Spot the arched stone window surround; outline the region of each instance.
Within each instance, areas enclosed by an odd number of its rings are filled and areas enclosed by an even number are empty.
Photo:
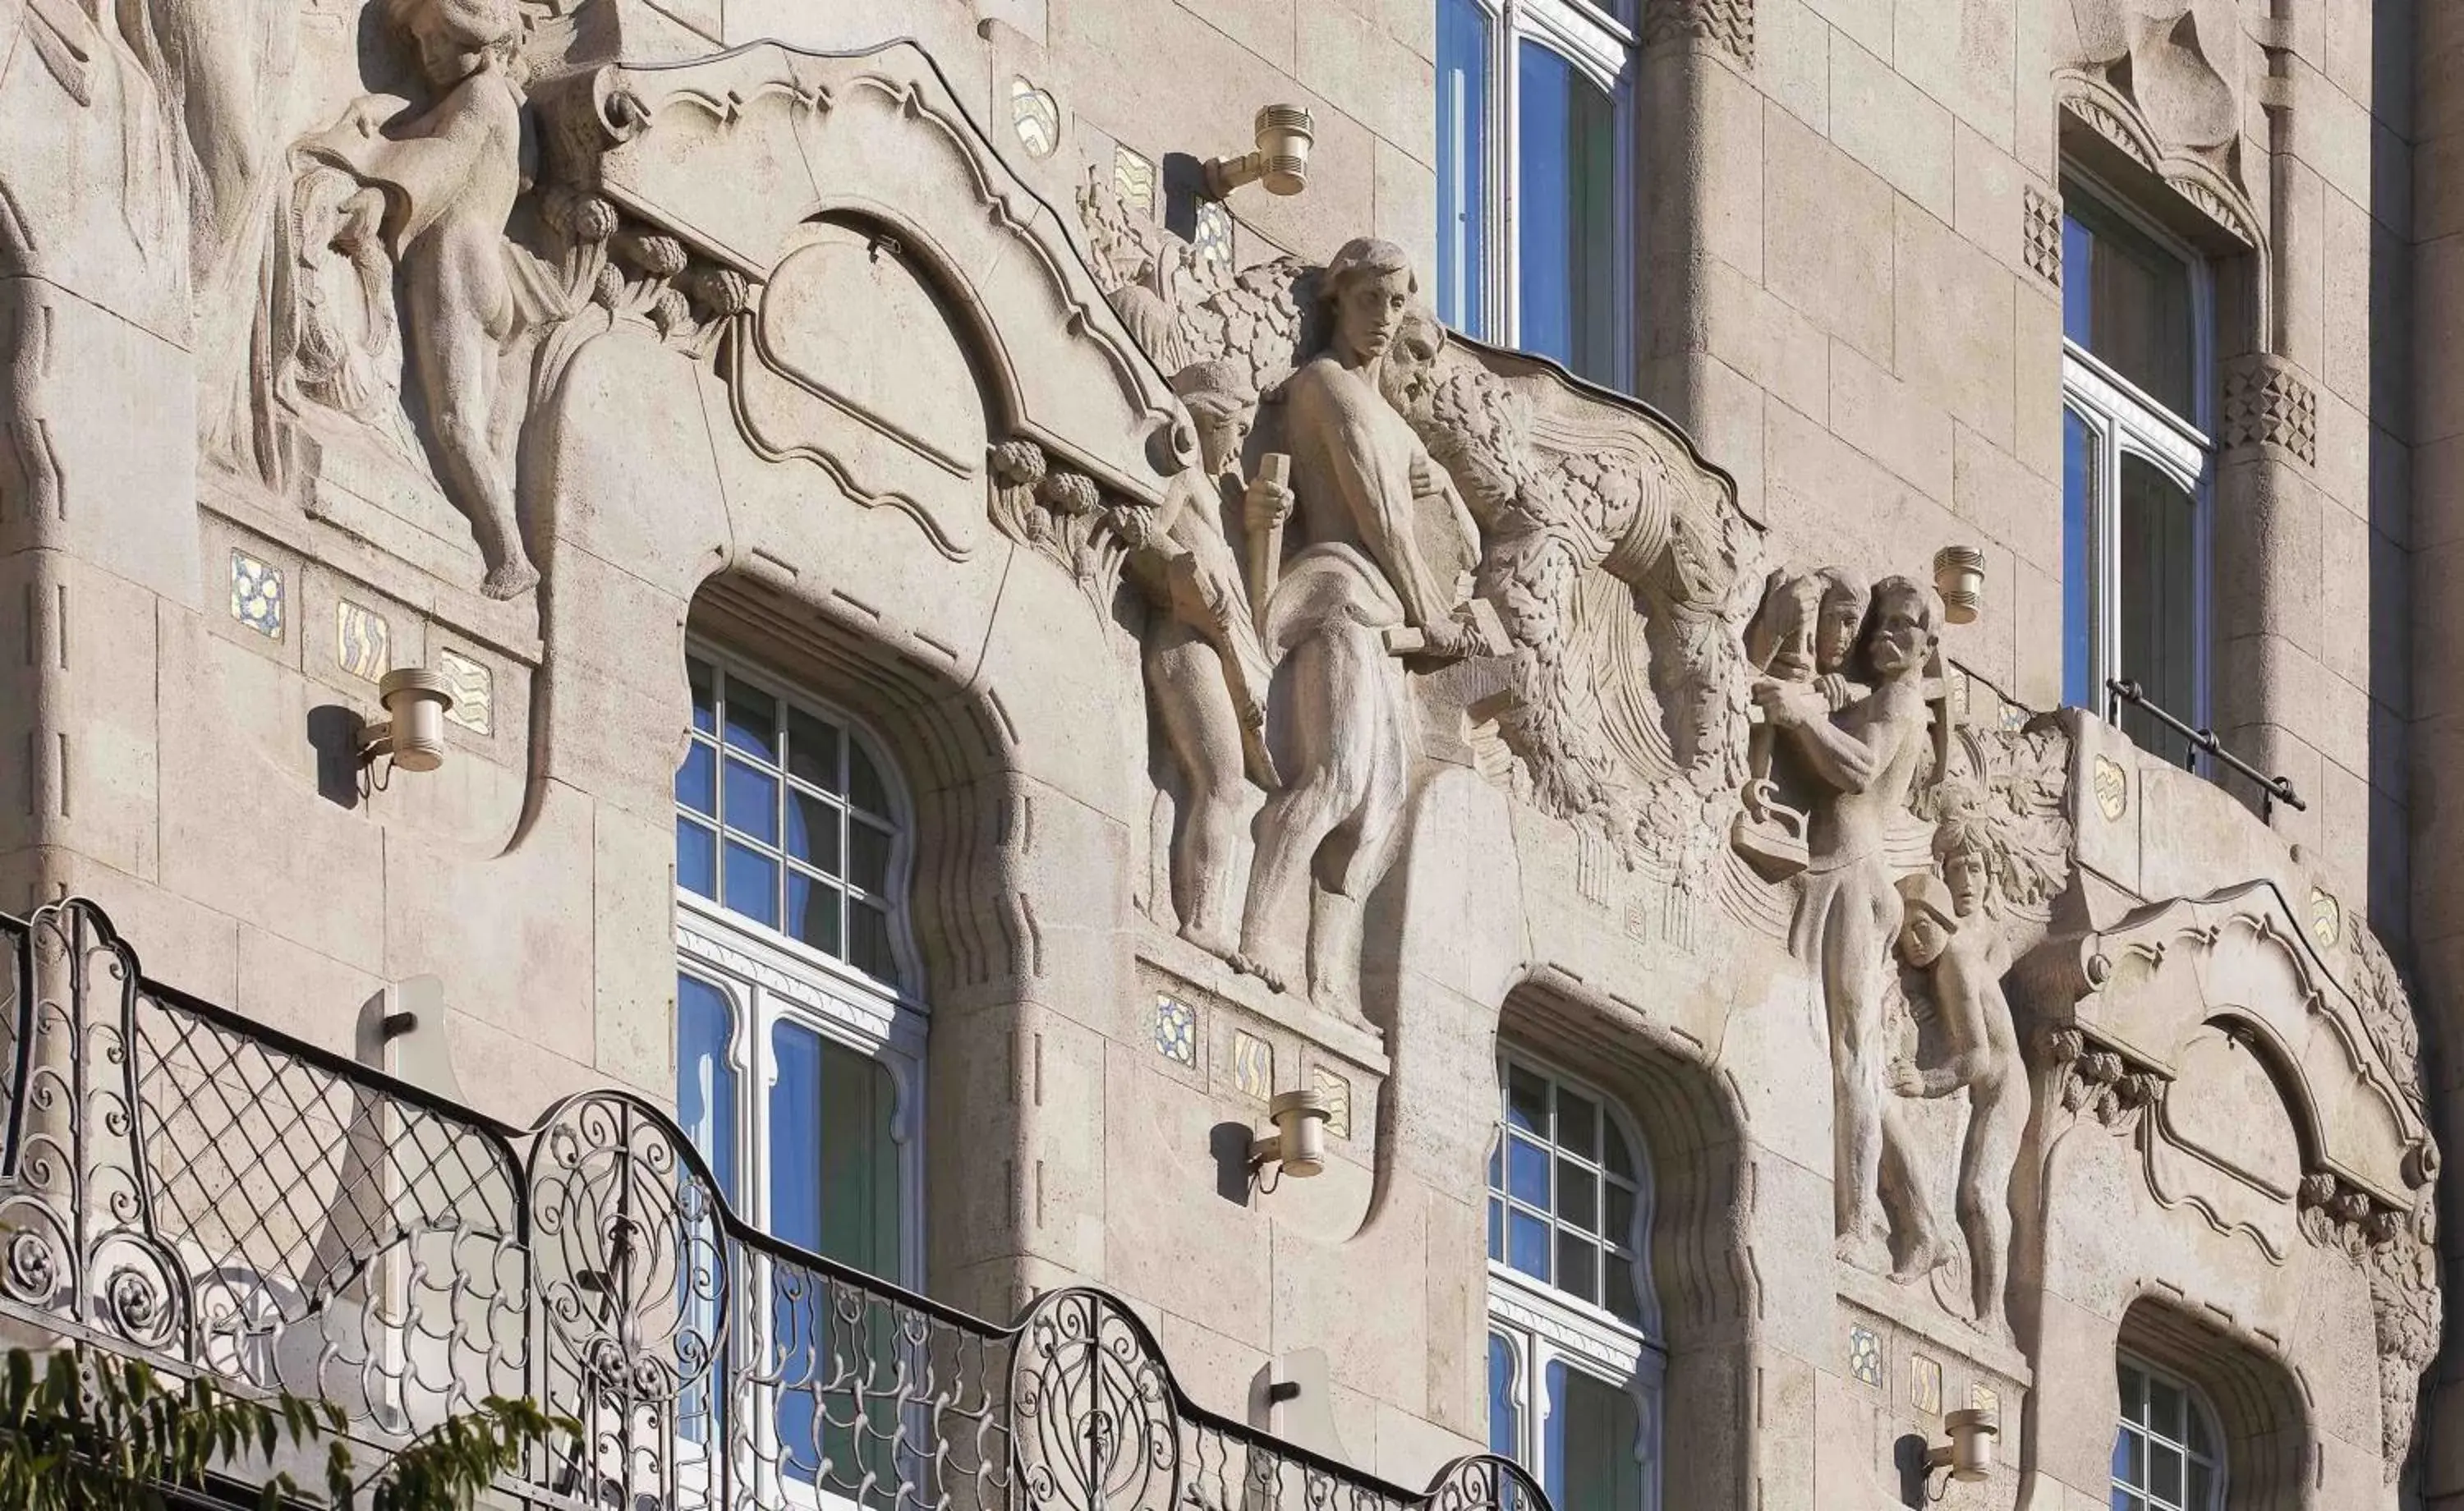
[[[2316,1451],[2310,1442],[2312,1412],[2307,1383],[2276,1343],[2218,1319],[2211,1308],[2195,1310],[2177,1295],[2151,1287],[2126,1309],[2115,1337],[2115,1355],[2137,1357],[2194,1388],[2211,1411],[2223,1442],[2226,1479],[2223,1511],[2295,1511],[2304,1505],[2310,1457]],[[2108,1376],[2107,1418],[2113,1416]]]
[[[1669,1506],[1746,1503],[1755,1481],[1752,1351],[1759,1336],[1757,1288],[1743,1242],[1751,1177],[1743,1133],[1743,1111],[1734,1086],[1705,1064],[1698,1045],[1561,973],[1543,967],[1508,994],[1499,1014],[1498,1049],[1546,1063],[1583,1065],[1587,1080],[1626,1115],[1647,1150],[1654,1179],[1647,1246],[1666,1353],[1660,1503]]]

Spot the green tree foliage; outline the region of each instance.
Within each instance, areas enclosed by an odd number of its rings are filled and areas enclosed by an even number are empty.
[[[0,1384],[0,1506],[34,1511],[162,1511],[171,1489],[204,1490],[210,1475],[231,1476],[247,1455],[265,1464],[281,1449],[325,1451],[323,1503],[337,1511],[470,1511],[478,1494],[501,1475],[519,1467],[527,1452],[553,1434],[579,1431],[569,1419],[550,1416],[529,1401],[491,1396],[471,1412],[450,1417],[362,1476],[341,1437],[345,1423],[339,1407],[283,1394],[267,1401],[236,1395],[203,1378],[168,1384],[142,1362],[73,1349],[53,1351],[41,1372],[26,1350],[11,1349]],[[264,1510],[317,1502],[285,1472],[263,1483],[258,1500]]]

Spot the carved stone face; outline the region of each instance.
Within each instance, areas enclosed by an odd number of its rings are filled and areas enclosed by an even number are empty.
[[[1989,871],[1986,857],[1974,848],[1962,848],[1951,853],[1943,861],[1943,878],[1951,896],[1956,912],[1963,918],[1975,914],[1982,909],[1986,894]]]
[[[1835,583],[1821,598],[1818,610],[1818,625],[1814,636],[1814,662],[1816,671],[1825,674],[1839,672],[1848,665],[1867,610],[1865,596]]]
[[[1203,471],[1211,476],[1225,472],[1241,455],[1250,429],[1249,413],[1245,410],[1212,411],[1194,407],[1191,411]]]
[[[1406,312],[1390,345],[1379,374],[1380,390],[1397,411],[1416,420],[1424,416],[1435,383],[1435,362],[1445,339],[1442,328],[1426,309],[1415,304]]]
[[[1947,949],[1950,934],[1944,922],[1927,908],[1912,907],[1907,909],[1900,936],[1900,946],[1903,956],[1911,966],[1922,968],[1932,965]]]
[[[1896,677],[1920,671],[1934,644],[1934,630],[1926,604],[1920,594],[1903,587],[1886,591],[1876,599],[1873,628],[1868,654],[1875,669],[1882,677]]]
[[[441,88],[459,82],[483,66],[491,50],[510,40],[519,24],[503,0],[398,0],[397,11],[416,44],[422,67],[431,83]]]
[[[1401,328],[1412,297],[1413,276],[1406,269],[1355,278],[1343,290],[1336,302],[1336,345],[1354,361],[1364,362],[1384,357]]]

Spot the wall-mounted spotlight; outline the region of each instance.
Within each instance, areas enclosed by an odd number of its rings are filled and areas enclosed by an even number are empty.
[[[1973,546],[1952,545],[1940,548],[1933,560],[1935,587],[1943,600],[1948,621],[1956,625],[1973,623],[1979,616],[1985,584],[1985,558],[1983,551]]]
[[[365,767],[381,756],[388,756],[393,767],[415,773],[432,772],[442,764],[447,751],[444,729],[444,712],[455,701],[451,684],[443,674],[421,668],[404,668],[387,672],[379,684],[380,699],[389,718],[363,725],[358,759]]]
[[[1244,184],[1262,181],[1269,193],[1285,197],[1304,190],[1314,136],[1314,119],[1307,107],[1278,104],[1263,107],[1254,118],[1255,151],[1236,158],[1212,158],[1203,164],[1204,183],[1209,197],[1221,200]]]
[[[1253,1138],[1248,1159],[1253,1173],[1261,1173],[1269,1165],[1278,1167],[1282,1174],[1305,1179],[1319,1174],[1325,1166],[1326,1128],[1331,1109],[1324,1095],[1311,1087],[1282,1092],[1269,1102],[1269,1114],[1277,1132]]]
[[[1948,1412],[1944,1420],[1950,1441],[1927,1447],[1925,1464],[1928,1480],[1936,1470],[1947,1471],[1948,1480],[1969,1482],[1990,1478],[1993,1464],[1994,1445],[1999,1433],[1996,1413],[1982,1409],[1964,1409]],[[1941,1499],[1929,1491],[1929,1499]]]

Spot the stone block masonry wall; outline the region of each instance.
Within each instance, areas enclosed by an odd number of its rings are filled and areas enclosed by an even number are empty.
[[[1641,393],[1686,424],[1788,550],[1880,571],[1954,540],[1985,549],[1991,613],[1951,645],[1960,660],[2031,708],[2062,697],[2063,483],[2060,190],[2063,153],[2153,181],[2062,103],[2099,8],[2007,0],[1759,0],[1745,48],[1682,30],[1646,30]],[[2409,234],[2408,7],[2199,7],[2190,24],[2240,105],[2239,136],[2224,145],[2256,211],[2265,255],[2238,247],[2161,183],[2147,207],[2217,253],[2212,716],[2230,744],[2296,782],[2310,809],[2275,818],[2336,891],[2398,937],[2406,931],[2406,726],[2413,706],[2405,654],[2410,467],[2404,248]],[[2266,288],[2264,316],[2245,291]]]

